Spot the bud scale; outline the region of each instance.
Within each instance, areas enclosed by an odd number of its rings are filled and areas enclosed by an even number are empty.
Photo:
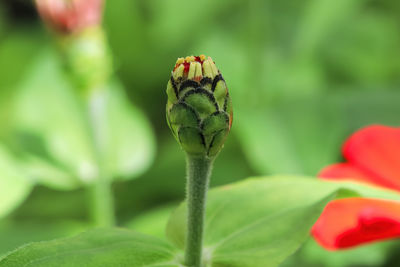
[[[173,134],[184,150],[190,155],[213,157],[217,155],[223,146],[225,140],[231,128],[232,120],[232,105],[225,81],[211,58],[202,55],[198,57],[192,56],[178,59],[167,86],[167,93],[168,97],[167,106],[167,122]]]

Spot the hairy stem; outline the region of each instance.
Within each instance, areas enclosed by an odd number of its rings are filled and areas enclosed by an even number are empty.
[[[185,253],[185,265],[192,267],[200,267],[201,265],[204,224],[207,191],[213,162],[213,159],[208,159],[204,157],[195,157],[188,155],[187,158],[187,196],[186,194],[188,208],[187,221],[188,222],[187,231]]]

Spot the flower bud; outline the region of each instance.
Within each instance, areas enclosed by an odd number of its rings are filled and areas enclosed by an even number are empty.
[[[71,33],[76,32],[91,26],[98,25],[101,23],[102,15],[103,0],[36,0],[36,6],[43,20],[58,33]]]
[[[167,90],[168,100],[166,109],[168,125],[176,139],[187,153],[191,155],[213,157],[217,155],[222,148],[225,140],[231,128],[232,120],[232,104],[225,81],[211,58],[203,55],[197,57],[192,56],[178,59],[167,86]]]
[[[91,27],[75,35],[67,36],[60,42],[64,57],[67,72],[75,83],[76,86],[83,92],[90,93],[91,90],[98,89],[108,82],[113,71],[112,64],[112,59],[111,52],[107,44],[107,39],[105,34],[101,27]]]

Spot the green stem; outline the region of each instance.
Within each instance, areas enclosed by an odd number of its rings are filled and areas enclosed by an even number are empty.
[[[61,36],[60,41],[64,54],[69,73],[75,83],[79,93],[79,99],[86,122],[87,130],[90,135],[91,143],[97,169],[97,176],[92,185],[88,186],[89,207],[94,225],[98,227],[114,226],[115,222],[115,216],[110,174],[104,166],[108,135],[106,136],[108,131],[104,122],[107,118],[107,84],[111,75],[112,65],[112,61],[103,29],[100,25],[92,26],[87,28],[75,35]],[[95,47],[91,54],[87,52],[87,47]]]
[[[195,157],[188,155],[187,158],[187,201],[188,207],[187,222],[188,220],[185,253],[185,265],[192,267],[201,267],[201,262],[202,254],[204,223],[206,203],[206,197],[213,161],[214,160],[203,157]]]
[[[89,186],[88,191],[90,200],[90,208],[91,218],[93,222],[96,227],[109,227],[114,226],[115,222],[113,198],[110,181],[105,177],[99,177],[94,184]]]
[[[106,129],[103,128],[104,124],[103,120],[107,119],[106,101],[106,93],[101,89],[95,90],[89,95],[88,102],[87,116],[93,142],[94,152],[95,152],[98,169],[98,176],[94,184],[89,187],[89,194],[91,199],[90,206],[93,223],[98,227],[109,227],[115,225],[115,216],[113,196],[111,182],[109,176],[104,168],[104,160],[101,155],[104,155],[104,140],[106,140]]]

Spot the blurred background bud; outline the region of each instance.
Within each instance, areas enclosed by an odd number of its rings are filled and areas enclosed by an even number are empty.
[[[86,94],[97,88],[102,88],[108,81],[112,72],[112,64],[111,53],[108,46],[106,35],[101,25],[103,6],[103,0],[35,0],[38,11],[44,22],[49,25],[52,29],[61,34],[57,40],[61,48],[67,72],[75,83],[76,87]]]
[[[226,84],[220,72],[211,58],[203,55],[197,57],[191,56],[184,58],[178,58],[167,87],[168,102],[167,103],[167,121],[175,137],[182,147],[188,154],[212,157],[216,156],[223,146],[226,137],[230,130],[232,121],[232,108],[231,101]]]
[[[109,49],[106,36],[101,27],[91,27],[81,31],[78,35],[68,36],[59,40],[62,48],[68,73],[71,77],[79,89],[89,93],[91,90],[101,88],[109,80],[113,70],[111,53]]]
[[[86,28],[90,26],[97,25],[101,23],[102,14],[103,0],[36,0],[36,5],[41,16],[46,23],[55,30],[60,33],[72,33]]]

